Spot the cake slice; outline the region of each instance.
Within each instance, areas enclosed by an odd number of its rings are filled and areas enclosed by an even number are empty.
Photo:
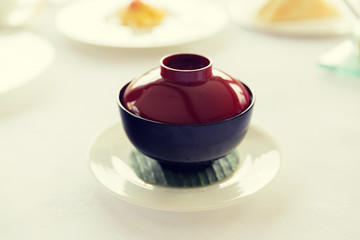
[[[340,14],[336,7],[326,1],[322,0],[269,0],[260,10],[257,15],[256,18],[261,21],[268,22],[273,22],[294,21],[312,19],[317,19],[337,17],[341,15]]]

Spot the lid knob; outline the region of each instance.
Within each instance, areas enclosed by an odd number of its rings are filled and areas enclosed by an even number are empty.
[[[178,82],[181,83],[193,83],[198,82],[205,81],[212,76],[212,62],[210,59],[200,55],[194,54],[176,54],[163,57],[160,61],[160,74],[165,80]]]

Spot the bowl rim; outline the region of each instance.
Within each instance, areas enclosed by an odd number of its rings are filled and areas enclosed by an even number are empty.
[[[167,126],[180,127],[195,127],[213,125],[228,122],[236,118],[238,118],[250,111],[253,107],[256,99],[254,94],[252,90],[250,89],[246,83],[235,78],[233,78],[241,83],[242,83],[249,92],[250,93],[251,101],[249,105],[245,110],[238,114],[232,117],[219,121],[209,123],[199,124],[173,124],[161,122],[141,117],[141,116],[135,114],[130,111],[124,106],[122,102],[121,97],[123,93],[126,89],[128,85],[129,85],[134,81],[138,79],[139,78],[134,78],[134,79],[128,82],[122,86],[117,96],[117,103],[120,108],[125,112],[133,117],[143,121],[155,124]]]

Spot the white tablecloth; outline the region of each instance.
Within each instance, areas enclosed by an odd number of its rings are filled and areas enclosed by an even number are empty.
[[[56,48],[56,58],[50,68],[39,77],[23,86],[0,96],[0,239],[37,239],[190,239],[300,239],[352,240],[360,238],[360,149],[360,78],[328,71],[317,66],[318,57],[348,37],[314,38],[282,37],[242,29],[239,25],[232,23],[218,35],[194,43],[171,47],[152,49],[121,49],[97,47],[71,41],[57,32],[53,19],[60,6],[52,5],[36,17],[26,29],[47,38]],[[89,172],[87,154],[90,144],[101,131],[120,119],[116,102],[117,92],[124,83],[152,68],[157,67],[161,56],[176,52],[193,52],[207,55],[214,61],[214,66],[248,83],[254,89],[257,99],[254,111],[253,121],[267,128],[280,143],[283,153],[282,168],[275,180],[267,187],[245,202],[227,208],[203,212],[181,213],[153,210],[133,205],[120,199],[103,188]]]

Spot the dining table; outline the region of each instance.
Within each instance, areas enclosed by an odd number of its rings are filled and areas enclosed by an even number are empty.
[[[230,0],[202,0],[217,4],[228,18],[223,27],[213,34],[186,42],[159,46],[106,46],[91,43],[70,37],[59,30],[56,17],[62,9],[75,1],[50,1],[25,25],[18,30],[43,38],[47,43],[51,53],[47,67],[29,81],[0,93],[0,240],[127,239],[242,239],[267,240],[271,239],[314,240],[360,240],[360,118],[360,75],[352,72],[323,67],[319,63],[320,57],[338,45],[352,38],[352,33],[324,36],[308,36],[268,32],[243,26],[228,16]],[[280,163],[276,172],[268,182],[245,198],[231,199],[222,199],[221,204],[206,208],[191,207],[192,199],[184,197],[182,189],[165,199],[141,199],[138,203],[125,192],[120,196],[99,181],[90,164],[91,152],[98,137],[113,126],[122,126],[118,104],[119,91],[126,83],[159,66],[161,57],[176,53],[193,53],[205,56],[212,60],[213,66],[246,83],[254,93],[255,101],[251,124],[264,130],[269,138],[278,147]],[[207,196],[206,187],[199,187],[194,190],[202,192],[201,198],[193,200],[200,206],[223,194],[232,194],[212,188],[212,193]],[[189,209],[163,208],[156,201],[180,204],[185,198]],[[17,52],[15,57],[6,52],[8,58],[22,59],[22,52]],[[23,68],[15,66],[8,74],[22,72]],[[262,142],[253,143],[253,149],[262,149]],[[151,184],[146,184],[146,191],[151,191]],[[32,62],[36,63],[38,58],[34,54]],[[136,182],[133,187],[142,187]],[[0,33],[0,39],[5,33]],[[5,56],[0,52],[0,58]]]

